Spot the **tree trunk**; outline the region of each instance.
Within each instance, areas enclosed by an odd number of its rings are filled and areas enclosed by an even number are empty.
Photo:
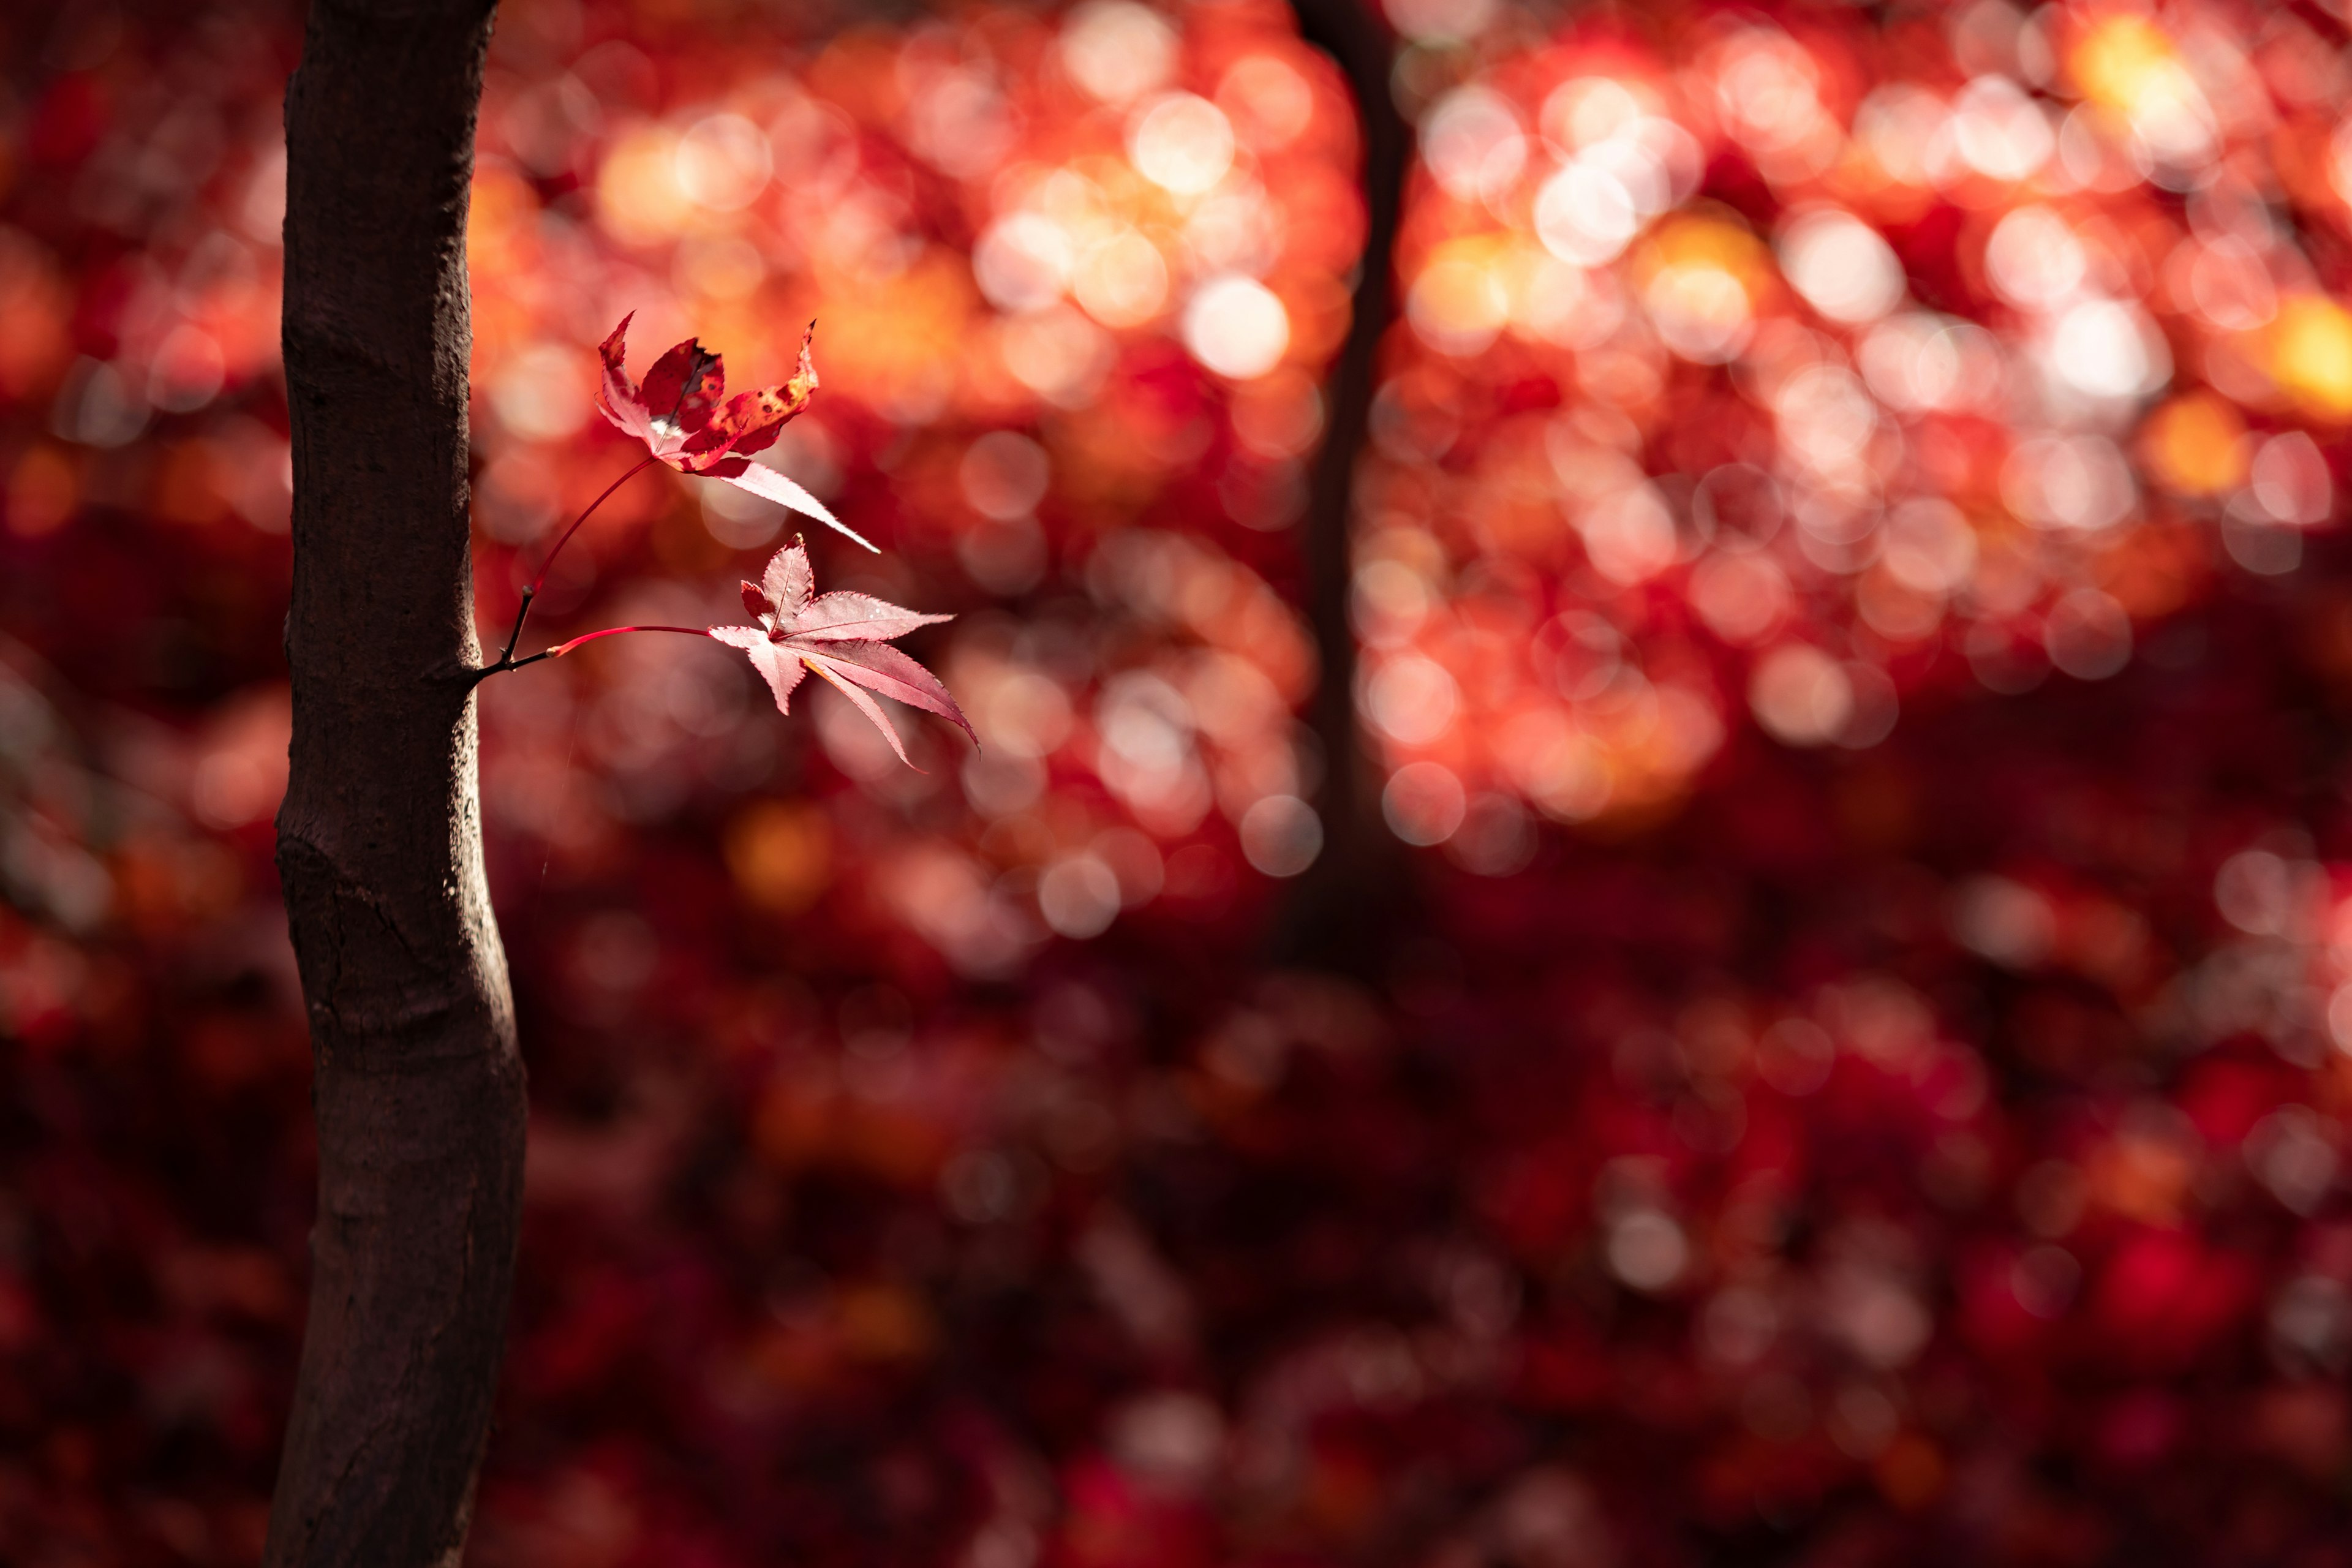
[[[1316,804],[1326,834],[1323,852],[1292,889],[1275,933],[1275,955],[1283,961],[1368,976],[1384,965],[1387,935],[1404,903],[1410,868],[1381,817],[1375,764],[1363,745],[1355,709],[1355,644],[1349,614],[1354,476],[1368,437],[1380,342],[1394,316],[1393,256],[1412,140],[1391,92],[1393,44],[1368,0],[1291,0],[1304,38],[1331,55],[1345,73],[1356,101],[1363,142],[1361,185],[1367,210],[1366,234],[1353,296],[1351,328],[1326,384],[1326,436],[1313,471],[1303,536],[1307,616],[1319,658],[1319,679],[1307,718],[1325,754],[1325,773]]]
[[[311,1298],[300,1372],[273,1503],[268,1564],[456,1564],[462,1550],[500,1360],[520,1220],[526,1102],[505,963],[488,900],[480,847],[470,670],[478,659],[468,563],[467,409],[470,337],[465,238],[474,130],[492,0],[314,0],[287,109],[289,165],[283,342],[294,456],[294,580],[286,638],[295,706],[289,788],[278,819],[278,862],[313,1040],[320,1174]]]

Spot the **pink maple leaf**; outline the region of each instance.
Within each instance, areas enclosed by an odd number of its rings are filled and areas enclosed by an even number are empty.
[[[875,546],[847,527],[802,485],[751,458],[772,445],[783,426],[805,409],[819,382],[810,355],[815,323],[806,330],[794,374],[783,383],[745,393],[724,402],[723,359],[691,339],[674,346],[655,362],[640,385],[630,380],[624,366],[625,337],[633,311],[599,347],[604,370],[594,402],[610,423],[645,444],[651,457],[681,472],[715,478],[819,521],[871,550]]]
[[[896,732],[868,690],[936,714],[956,723],[977,742],[976,733],[949,692],[929,671],[888,643],[921,626],[952,619],[951,616],[919,614],[862,594],[836,591],[813,596],[814,574],[804,543],[798,538],[771,559],[761,584],[741,583],[742,601],[757,625],[711,626],[708,636],[744,651],[773,691],[780,711],[789,714],[789,699],[807,672],[813,672],[842,691],[884,734],[902,762],[912,763]]]

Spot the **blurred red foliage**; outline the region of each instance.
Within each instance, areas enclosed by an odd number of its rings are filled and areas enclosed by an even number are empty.
[[[817,544],[826,584],[959,616],[913,640],[969,709],[983,749],[904,726],[914,773],[828,691],[784,724],[739,658],[683,638],[616,639],[483,688],[485,817],[535,1098],[521,1282],[471,1558],[492,1564],[1108,1564],[2345,1562],[2352,1237],[2340,1173],[2352,1079],[2352,567],[2337,532],[2352,384],[2343,20],[2313,3],[1618,9],[1565,20],[1476,0],[1393,0],[1398,93],[1422,136],[1356,535],[1361,710],[1419,900],[1377,987],[1263,969],[1263,928],[1319,843],[1294,527],[1362,223],[1345,86],[1271,3],[947,8],[887,28],[684,0],[513,0],[495,42],[473,210],[479,615],[494,645],[555,527],[634,460],[589,415],[598,337],[626,309],[654,342],[699,331],[773,380],[814,314],[824,390],[772,455],[887,553]],[[281,8],[51,7],[0,29],[0,1557],[30,1564],[249,1562],[258,1546],[300,1329],[311,1167],[305,1037],[268,856],[289,718],[279,654],[289,466],[275,359],[279,97],[299,32]],[[784,513],[655,472],[601,510],[546,584],[540,629],[725,619]]]

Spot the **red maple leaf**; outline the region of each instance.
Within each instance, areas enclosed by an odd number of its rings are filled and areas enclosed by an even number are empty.
[[[798,538],[771,559],[761,584],[741,583],[743,603],[758,625],[711,626],[708,636],[745,651],[774,693],[780,710],[789,714],[789,698],[809,670],[841,690],[885,735],[902,762],[912,763],[882,710],[866,694],[869,690],[940,715],[961,726],[977,742],[976,733],[952,698],[933,675],[888,642],[921,626],[951,619],[952,616],[919,614],[862,594],[836,591],[813,596],[813,569],[804,543]]]
[[[795,373],[787,382],[740,395],[723,404],[723,359],[691,338],[665,353],[649,370],[641,387],[630,380],[624,366],[625,339],[632,311],[600,346],[604,374],[594,400],[600,412],[616,427],[644,442],[652,457],[681,472],[719,479],[821,521],[871,550],[875,546],[841,522],[803,486],[751,457],[772,445],[783,426],[805,409],[819,382],[811,357],[814,321],[804,335]]]

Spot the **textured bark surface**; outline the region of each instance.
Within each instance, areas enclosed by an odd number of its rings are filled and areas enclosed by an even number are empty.
[[[1391,94],[1393,41],[1368,0],[1291,0],[1302,35],[1341,66],[1357,103],[1363,141],[1361,183],[1368,219],[1349,333],[1325,387],[1327,433],[1312,475],[1303,537],[1307,615],[1321,667],[1308,718],[1326,756],[1325,776],[1315,803],[1326,831],[1323,853],[1294,887],[1275,935],[1276,955],[1284,961],[1366,975],[1386,963],[1388,939],[1407,902],[1410,868],[1381,818],[1376,772],[1363,744],[1355,708],[1356,651],[1349,614],[1354,477],[1369,432],[1380,341],[1394,317],[1393,254],[1412,138]]]
[[[268,1538],[268,1564],[456,1564],[461,1552],[500,1358],[520,1219],[525,1103],[505,963],[488,899],[479,839],[470,668],[478,660],[468,569],[467,399],[470,333],[465,262],[466,203],[491,0],[316,0],[288,100],[289,178],[283,339],[295,465],[293,593],[286,636],[295,705],[289,785],[278,819],[278,859],[313,1039],[320,1174],[310,1319]]]

